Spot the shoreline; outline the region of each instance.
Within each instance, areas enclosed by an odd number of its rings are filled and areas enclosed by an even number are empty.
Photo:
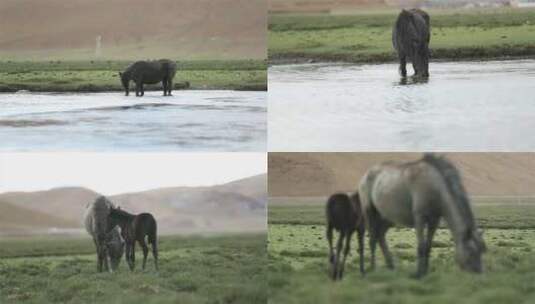
[[[398,63],[394,53],[386,54],[372,54],[368,56],[341,54],[322,54],[284,53],[279,53],[269,57],[268,66],[315,63],[336,63],[359,64],[375,64]],[[499,54],[492,52],[485,56],[481,56],[481,49],[477,48],[471,53],[466,50],[462,49],[443,50],[443,49],[433,51],[429,62],[434,62],[487,61],[505,61],[512,60],[535,59],[535,45],[527,49],[519,49],[512,51]],[[449,56],[445,54],[457,54],[461,56]],[[434,56],[437,52],[439,56]]]

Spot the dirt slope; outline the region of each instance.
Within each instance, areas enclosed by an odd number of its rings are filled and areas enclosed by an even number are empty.
[[[269,171],[268,184],[270,196],[325,196],[337,191],[352,191],[356,188],[361,177],[371,165],[387,160],[416,160],[422,155],[418,153],[269,153],[268,169]],[[457,165],[464,179],[467,190],[471,195],[535,195],[535,154],[531,153],[446,153],[447,157]]]
[[[266,0],[91,0],[1,0],[0,5],[0,54],[18,56],[26,56],[30,58],[85,59],[94,57],[97,36],[101,36],[103,58],[122,59],[168,57],[176,59],[197,58],[266,58]]]

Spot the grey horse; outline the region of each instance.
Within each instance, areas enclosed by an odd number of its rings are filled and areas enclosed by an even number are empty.
[[[429,77],[429,60],[430,54],[429,50],[430,34],[430,16],[425,12],[418,9],[412,9],[410,10],[402,10],[395,23],[392,34],[392,40],[394,48],[397,52],[400,63],[399,70],[402,77],[406,77],[407,73],[406,68],[407,61],[411,61],[413,65],[415,76],[420,77]]]
[[[87,205],[84,215],[84,225],[86,230],[92,238],[96,247],[97,259],[97,271],[102,273],[103,267],[112,273],[119,265],[124,251],[125,243],[117,226],[109,220],[109,214],[113,204],[103,196],[100,196],[93,202]]]
[[[176,73],[177,67],[175,62],[167,59],[161,59],[156,61],[137,61],[127,67],[124,72],[119,72],[120,79],[125,91],[125,95],[129,96],[129,84],[132,80],[135,84],[135,88],[136,96],[140,97],[144,95],[144,84],[156,84],[162,81],[164,96],[171,96],[171,92],[173,88],[173,79]]]
[[[456,260],[461,269],[472,272],[482,272],[481,256],[486,249],[485,243],[477,227],[468,198],[459,173],[455,166],[445,158],[432,154],[425,154],[423,158],[417,161],[405,163],[387,162],[374,166],[362,177],[359,188],[366,221],[369,231],[369,239],[371,251],[371,267],[375,268],[375,249],[378,241],[385,258],[387,267],[393,268],[393,260],[387,245],[385,236],[389,228],[394,225],[416,228],[418,265],[415,277],[421,277],[427,273],[432,241],[440,219],[444,218],[451,232],[456,247]]]

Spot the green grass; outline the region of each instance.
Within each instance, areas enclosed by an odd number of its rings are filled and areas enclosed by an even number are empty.
[[[507,203],[508,200],[516,200],[514,199],[499,198],[490,200],[474,199],[473,209],[479,226],[485,228],[516,229],[535,229],[535,203],[530,199],[528,203],[516,204],[511,202]],[[314,225],[323,225],[325,221],[325,212],[324,201],[320,198],[311,198],[308,203],[293,203],[290,199],[274,202],[270,201],[268,212],[268,220],[270,224]]]
[[[314,60],[327,61],[331,60],[353,62],[381,62],[394,60],[395,56],[391,41],[391,30],[398,11],[390,11],[371,12],[354,15],[291,15],[275,14],[270,16],[269,31],[269,56],[271,61],[286,60]],[[430,11],[432,28],[431,48],[433,59],[474,59],[497,58],[512,56],[526,56],[535,55],[535,44],[532,38],[535,32],[535,10],[499,9],[501,10]]]
[[[118,271],[113,274],[96,272],[96,262],[92,241],[88,239],[0,239],[1,252],[0,269],[0,303],[206,303],[265,303],[267,299],[265,235],[231,235],[229,236],[195,237],[162,237],[160,241],[160,269],[157,273],[153,267],[152,259],[149,255],[146,272],[141,270],[142,253],[138,250],[136,257],[136,270],[130,273],[123,259]],[[26,255],[35,255],[35,257],[20,257]]]
[[[364,277],[359,274],[355,239],[346,267],[346,275],[343,281],[334,283],[328,278],[327,245],[323,216],[323,206],[298,205],[286,206],[270,203],[269,212],[268,260],[268,281],[271,303],[393,303],[450,303],[458,300],[464,303],[532,303],[535,299],[535,287],[532,283],[535,278],[535,230],[525,227],[528,222],[533,221],[534,206],[513,207],[499,206],[478,206],[475,211],[479,222],[483,219],[503,219],[509,221],[507,229],[485,227],[484,237],[488,250],[484,257],[485,274],[478,275],[462,272],[455,263],[453,242],[448,229],[438,229],[434,243],[430,265],[430,273],[420,281],[409,277],[416,269],[416,243],[413,229],[392,228],[387,235],[389,245],[393,253],[396,269],[392,271],[386,269],[382,255],[378,249],[378,268]],[[304,217],[303,222],[296,224],[287,219]],[[365,261],[369,266],[369,253],[366,242]]]
[[[27,90],[41,92],[85,92],[118,91],[123,90],[117,73],[123,70],[131,62],[121,61],[49,61],[45,62],[39,61],[1,61],[0,66],[0,92],[13,92],[19,90]],[[229,61],[199,60],[191,61],[177,62],[178,68],[174,81],[176,89],[219,89],[242,90],[267,90],[267,79],[266,62],[258,60],[237,60]],[[160,86],[148,86],[149,90],[160,90]]]

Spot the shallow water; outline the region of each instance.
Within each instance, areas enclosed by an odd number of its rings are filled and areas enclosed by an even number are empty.
[[[53,150],[72,151],[220,151],[265,151],[266,147],[267,111],[266,92],[218,91],[176,91],[172,97],[163,97],[160,92],[146,92],[144,97],[140,98],[133,96],[126,97],[119,92],[86,94],[33,94],[29,93],[9,94],[0,94],[0,136],[1,140],[0,151],[49,151]]]
[[[514,60],[508,61],[474,62],[432,62],[430,66],[431,77],[427,83],[418,83],[410,79],[406,84],[400,82],[396,64],[364,65],[324,64],[288,65],[271,67],[269,71],[269,132],[268,147],[270,151],[379,151],[383,150],[412,151],[520,151],[535,150],[535,60]],[[412,74],[412,66],[407,69]]]

